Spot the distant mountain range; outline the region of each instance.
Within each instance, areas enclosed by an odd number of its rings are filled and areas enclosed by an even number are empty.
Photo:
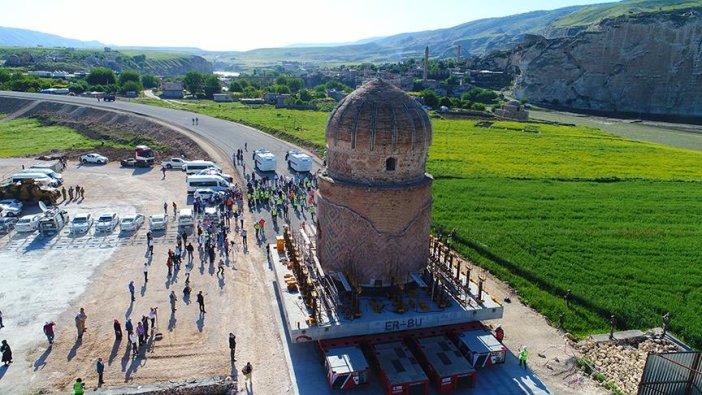
[[[0,46],[23,47],[34,47],[38,46],[49,47],[62,47],[85,48],[99,48],[104,47],[104,44],[98,41],[85,41],[62,37],[57,35],[24,29],[5,27],[0,27]]]
[[[540,35],[547,38],[568,37],[597,24],[603,19],[629,14],[702,6],[702,0],[626,0],[618,2],[587,6],[574,6],[548,11],[537,11],[504,17],[477,20],[449,28],[400,34],[384,37],[370,38],[343,45],[335,44],[297,44],[282,48],[270,48],[245,51],[206,51],[196,48],[140,47],[116,47],[148,51],[185,53],[202,56],[212,62],[215,70],[228,70],[241,71],[257,67],[276,65],[283,61],[330,65],[337,64],[396,62],[409,58],[421,58],[425,47],[429,46],[431,59],[437,59],[454,57],[460,44],[463,57],[482,55],[497,50],[509,49],[522,42],[527,35]],[[51,47],[101,48],[105,45],[97,41],[80,41],[28,30],[0,27],[0,46]]]

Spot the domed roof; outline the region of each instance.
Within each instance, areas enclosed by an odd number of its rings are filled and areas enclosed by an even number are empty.
[[[428,116],[421,106],[411,97],[401,90],[393,85],[380,79],[374,79],[366,83],[342,100],[332,113],[328,121],[326,129],[326,141],[330,149],[342,142],[350,143],[352,149],[363,151],[387,150],[389,152],[397,152],[419,150],[426,150],[431,143],[432,137],[432,128]]]
[[[424,178],[428,148],[432,141],[432,127],[427,113],[414,99],[393,85],[380,79],[374,79],[359,88],[343,99],[331,114],[326,126],[327,158],[327,172],[335,178],[366,183],[392,183],[414,181]]]

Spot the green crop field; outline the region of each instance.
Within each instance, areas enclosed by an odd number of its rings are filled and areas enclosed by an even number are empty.
[[[101,145],[101,141],[90,139],[70,128],[61,126],[43,126],[39,120],[28,118],[20,118],[0,123],[0,157],[12,157],[37,154],[48,152],[54,149],[62,150],[69,149],[87,149],[96,147]],[[119,148],[120,146],[107,142],[107,144]]]
[[[601,129],[616,135],[632,139],[651,142],[678,147],[702,151],[702,126],[666,123],[657,122],[654,127],[653,123],[625,121],[602,117],[588,116],[554,111],[530,110],[530,118],[540,120],[585,126]]]
[[[660,325],[660,316],[667,311],[671,311],[673,331],[698,348],[702,346],[702,253],[702,156],[700,152],[632,140],[592,128],[499,122],[488,128],[479,127],[471,120],[434,120],[434,143],[430,151],[428,171],[435,176],[433,222],[457,231],[457,247],[460,252],[514,286],[523,300],[553,320],[564,312],[566,329],[578,335],[607,331],[609,314],[616,314],[621,328],[648,328]],[[195,104],[186,108],[231,120],[277,129],[315,143],[323,143],[324,129],[328,113],[275,109],[271,107],[247,108],[239,104]],[[568,288],[573,292],[572,308],[566,309],[562,296]]]

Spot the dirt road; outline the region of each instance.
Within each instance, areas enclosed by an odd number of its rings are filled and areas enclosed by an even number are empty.
[[[21,270],[8,270],[10,284],[20,281],[25,290],[4,289],[1,299],[5,326],[1,333],[13,346],[15,361],[0,380],[0,390],[4,393],[22,393],[28,390],[67,390],[77,376],[85,379],[89,387],[96,386],[95,362],[99,356],[106,362],[105,381],[108,386],[132,385],[233,375],[249,360],[255,366],[254,387],[260,394],[284,394],[292,391],[269,289],[265,284],[264,257],[258,248],[235,252],[227,264],[223,279],[215,276],[216,268],[196,257],[192,268],[184,267],[170,279],[167,275],[166,251],[175,247],[175,227],[171,226],[164,234],[155,233],[154,259],[146,257],[145,226],[134,234],[90,235],[75,237],[67,235],[67,231],[40,248],[33,248],[35,236],[9,235],[0,239],[2,261],[24,266]],[[138,212],[148,215],[163,212],[163,203],[175,201],[179,207],[186,207],[184,174],[178,171],[168,172],[165,181],[156,169],[149,171],[121,169],[115,163],[104,166],[79,166],[71,162],[64,175],[69,185],[80,183],[86,190],[86,200],[61,204],[69,213],[115,211],[121,215]],[[134,360],[130,357],[126,337],[116,342],[112,327],[113,319],[118,319],[124,328],[126,318],[131,317],[134,323],[156,305],[159,309],[157,332],[162,333],[162,341],[152,337],[144,351]],[[81,342],[77,340],[74,318],[81,306],[87,313],[87,330]],[[55,344],[49,348],[41,326],[48,320],[57,321]],[[229,360],[228,337],[230,331],[237,335],[237,362],[232,365]],[[187,304],[183,299],[184,277],[189,270],[193,299]],[[206,314],[201,317],[193,296],[202,289],[205,298]],[[177,311],[171,316],[168,296],[173,289],[178,297]],[[136,301],[131,304],[127,285],[132,281],[136,284]],[[148,283],[144,283],[143,268],[148,261]],[[33,281],[21,282],[21,277],[30,275]],[[44,292],[51,294],[50,298],[36,297]],[[27,266],[36,267],[29,274]],[[61,268],[61,275],[52,271]],[[235,233],[231,236],[240,243]]]

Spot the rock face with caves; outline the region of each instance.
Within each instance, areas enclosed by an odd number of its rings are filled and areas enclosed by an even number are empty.
[[[672,116],[702,116],[702,18],[702,7],[683,10],[626,16],[605,20],[587,30],[570,37],[555,39],[532,36],[529,41],[513,50],[507,66],[517,71],[514,89],[515,96],[533,103],[587,110]]]

